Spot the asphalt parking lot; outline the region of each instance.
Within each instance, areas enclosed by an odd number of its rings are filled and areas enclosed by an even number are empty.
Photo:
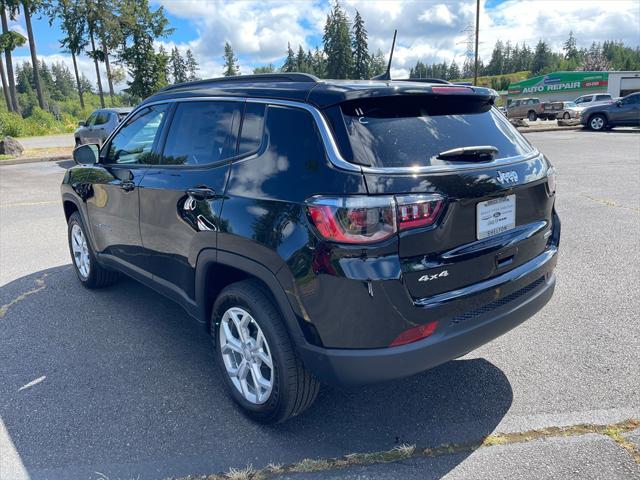
[[[527,134],[527,138],[553,161],[558,171],[557,207],[563,223],[557,290],[549,306],[522,326],[463,358],[408,379],[351,390],[323,388],[315,405],[303,415],[279,427],[261,427],[245,419],[229,402],[215,371],[209,339],[177,305],[129,279],[105,290],[87,291],[80,286],[71,267],[66,242],[66,228],[59,198],[59,183],[70,162],[0,166],[0,479],[152,479],[221,473],[251,465],[258,470],[271,463],[285,465],[284,472],[268,474],[277,478],[399,478],[579,478],[618,479],[640,478],[640,387],[640,131],[623,129],[610,132],[565,131]],[[394,455],[372,455],[391,450]],[[399,445],[416,446],[399,451]]]

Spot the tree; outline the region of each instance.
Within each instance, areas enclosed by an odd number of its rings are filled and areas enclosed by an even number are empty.
[[[294,72],[296,69],[296,60],[294,51],[291,47],[290,43],[288,43],[287,51],[287,55],[284,63],[280,70],[283,72]]]
[[[234,76],[239,75],[239,69],[237,65],[238,60],[235,56],[231,45],[229,42],[225,42],[223,60],[224,58],[224,67],[223,76]]]
[[[272,64],[268,64],[270,65],[257,67],[253,69],[253,73],[256,74],[266,74],[273,73],[275,72],[275,68]]]
[[[564,55],[565,59],[570,60],[576,60],[579,54],[577,47],[576,40],[574,36],[573,32],[571,29],[568,39],[564,42],[563,47]]]
[[[500,39],[495,44],[492,53],[490,61],[487,67],[487,74],[492,75],[499,75],[504,73],[504,45]]]
[[[610,70],[611,66],[609,60],[604,55],[602,51],[602,47],[599,43],[593,42],[591,46],[584,56],[584,57],[580,66],[580,70],[585,71],[603,71]]]
[[[166,67],[161,56],[156,53],[153,47],[154,40],[165,36],[171,33],[172,29],[168,28],[163,6],[154,11],[149,10],[149,0],[120,0],[119,6],[122,35],[122,42],[118,52],[120,60],[126,65],[131,80],[127,82],[128,87],[124,90],[136,100],[144,98],[156,92],[166,84],[166,79],[164,74]]]
[[[308,61],[307,55],[301,45],[299,45],[298,53],[295,58],[296,71],[304,73],[312,73],[312,67]]]
[[[353,26],[353,42],[352,46],[353,50],[353,78],[358,79],[366,79],[370,78],[369,66],[370,60],[368,50],[368,37],[364,22],[358,10],[356,10],[356,13]]]
[[[23,45],[27,41],[22,35],[14,31],[10,31],[8,27],[7,12],[13,20],[17,14],[18,8],[18,3],[14,1],[0,0],[0,11],[2,27],[1,47],[4,51],[5,55],[7,73],[9,90],[9,94],[11,101],[11,108],[8,110],[20,113],[20,108],[16,88],[12,56],[12,51],[19,46]]]
[[[547,44],[543,40],[539,40],[534,52],[530,68],[533,75],[537,75],[548,72],[551,64],[551,58],[552,60],[551,52]]]
[[[340,79],[344,79],[348,78],[353,70],[353,61],[352,42],[350,36],[349,21],[347,16],[337,1],[326,20],[323,39],[324,45],[324,50],[327,60],[326,73],[329,78]]]
[[[100,41],[102,54],[101,59],[105,64],[105,68],[107,76],[111,104],[114,105],[114,85],[109,56],[109,51],[120,43],[121,39],[121,32],[119,22],[115,12],[117,6],[115,0],[96,0],[93,4],[94,10],[94,14],[97,19],[95,26],[97,31],[97,35]]]
[[[82,86],[77,64],[77,57],[83,51],[87,44],[86,34],[86,10],[85,5],[81,2],[70,0],[58,0],[58,2],[53,2],[49,7],[50,26],[56,17],[59,19],[61,28],[64,36],[60,41],[61,47],[71,54],[74,70],[76,85],[81,107],[83,110],[85,106]]]
[[[311,66],[312,64],[313,73],[320,78],[324,78],[326,75],[326,59],[323,52],[316,46],[314,53],[312,55]]]
[[[3,91],[8,111],[12,111],[12,102],[6,77],[4,67],[4,63],[0,56],[0,73],[2,84]]]
[[[33,75],[39,105],[41,109],[46,110],[47,106],[42,88],[40,77],[40,73],[37,58],[37,50],[31,22],[31,16],[42,8],[41,0],[22,0],[22,4],[30,52],[33,68]]]
[[[460,69],[454,59],[452,62],[449,68],[449,73],[448,78],[452,80],[459,79],[461,78],[461,73]]]
[[[371,77],[383,74],[386,70],[387,66],[387,62],[385,56],[379,48],[376,53],[369,58],[371,58],[370,65],[370,73]]]
[[[170,84],[171,70],[170,61],[170,57],[167,52],[163,45],[160,45],[158,51],[156,55],[156,60],[158,64],[158,70],[160,74],[159,82],[165,85]]]
[[[186,52],[186,58],[185,63],[187,75],[187,81],[195,81],[199,79],[198,74],[199,67],[197,62],[191,50],[189,48]]]
[[[182,83],[188,81],[188,75],[186,63],[180,54],[178,48],[174,46],[171,53],[170,62],[169,60],[170,67],[170,71],[173,78],[173,83]]]

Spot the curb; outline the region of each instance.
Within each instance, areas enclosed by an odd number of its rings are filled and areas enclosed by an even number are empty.
[[[0,167],[5,166],[22,164],[33,163],[46,162],[66,160],[71,160],[71,155],[67,154],[62,154],[58,155],[43,157],[19,158],[7,160],[0,160]]]
[[[580,125],[578,126],[557,127],[549,128],[538,127],[524,128],[516,128],[521,133],[547,132],[567,131],[580,130],[584,128]]]

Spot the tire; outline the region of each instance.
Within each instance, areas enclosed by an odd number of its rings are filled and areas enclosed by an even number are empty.
[[[588,125],[591,130],[597,131],[601,131],[607,128],[607,120],[605,116],[601,114],[596,114],[589,118]]]
[[[566,120],[570,119],[570,114],[567,112],[566,111],[563,115],[563,119]]]
[[[536,121],[537,117],[536,113],[533,111],[529,111],[527,117],[529,121]]]
[[[273,424],[280,423],[303,412],[312,404],[317,396],[320,384],[304,366],[296,354],[279,311],[262,285],[254,280],[245,280],[229,285],[219,295],[212,310],[211,331],[217,364],[232,399],[249,418],[262,424]],[[247,327],[242,336],[236,325],[244,323]],[[240,373],[245,372],[243,386]],[[270,359],[271,367],[265,362],[264,358]],[[256,384],[264,385],[257,390]],[[257,374],[261,383],[255,380]],[[260,332],[264,340],[260,342]],[[243,363],[252,367],[242,367]]]
[[[79,147],[80,145],[81,147],[81,142],[79,138],[75,138],[75,148]]]
[[[102,266],[98,262],[87,238],[82,220],[78,212],[74,212],[69,218],[68,223],[68,242],[73,265],[79,280],[84,287],[91,289],[106,287],[114,283],[118,279],[119,274]]]

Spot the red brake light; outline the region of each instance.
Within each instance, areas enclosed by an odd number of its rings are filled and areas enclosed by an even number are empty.
[[[431,335],[435,330],[438,324],[438,321],[434,321],[429,323],[412,328],[403,332],[390,343],[389,346],[398,346],[408,344],[425,338]]]
[[[393,197],[315,197],[309,201],[308,209],[310,217],[317,230],[325,239],[341,243],[360,244],[376,242],[384,240],[395,234],[396,228]]]
[[[309,200],[307,206],[310,219],[322,237],[327,240],[339,243],[358,244],[364,244],[378,242],[390,238],[399,230],[429,226],[436,221],[445,202],[441,196],[433,194],[418,194],[393,197],[389,196],[315,197]]]

